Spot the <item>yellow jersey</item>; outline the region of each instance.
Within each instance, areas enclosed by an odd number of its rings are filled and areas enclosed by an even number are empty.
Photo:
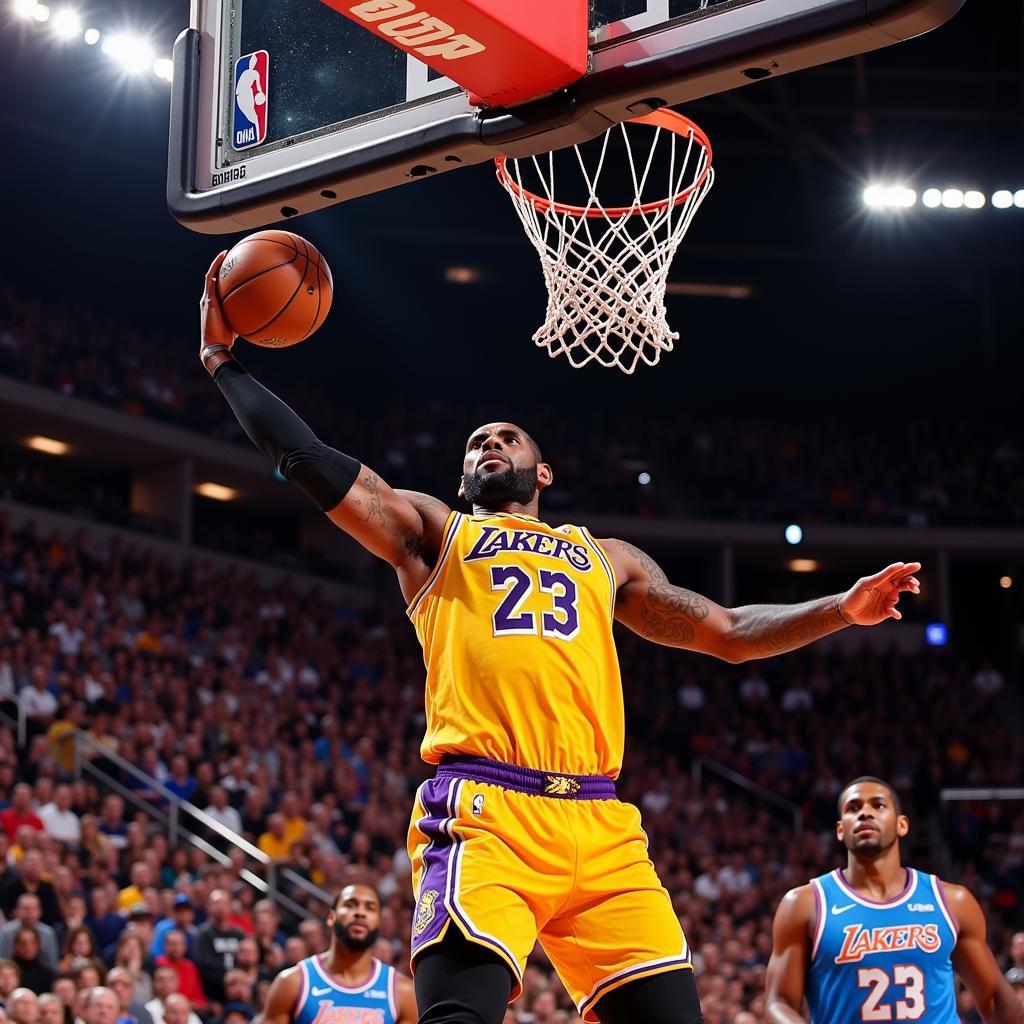
[[[530,768],[570,774],[603,774],[616,778],[621,767],[624,738],[624,713],[621,681],[612,628],[617,583],[607,556],[585,528],[571,525],[555,527],[519,514],[471,515],[453,512],[446,522],[440,554],[432,572],[407,609],[424,652],[426,668],[426,733],[420,750],[425,761],[438,764],[444,754],[478,756]]]

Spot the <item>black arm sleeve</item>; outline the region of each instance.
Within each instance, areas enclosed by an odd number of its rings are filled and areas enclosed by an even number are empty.
[[[213,377],[246,433],[257,447],[272,460],[279,472],[305,492],[323,512],[330,511],[344,499],[357,478],[360,467],[359,461],[322,443],[303,420],[287,405],[260,384],[236,361],[228,361],[217,367]]]

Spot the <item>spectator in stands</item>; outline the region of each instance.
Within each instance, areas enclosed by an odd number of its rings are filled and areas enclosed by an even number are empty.
[[[65,1011],[65,1006],[60,997],[51,992],[40,995],[37,1001],[39,1013],[39,1024],[71,1024]]]
[[[6,1005],[7,1016],[11,1024],[37,1024],[39,1017],[38,997],[35,992],[25,987],[21,987],[13,991]]]
[[[123,913],[129,912],[135,905],[143,904],[145,899],[144,890],[153,883],[152,875],[148,864],[142,860],[134,862],[130,870],[130,884],[119,891],[117,903],[117,910]]]
[[[63,955],[57,965],[57,969],[62,972],[69,971],[73,962],[77,960],[98,957],[95,938],[88,926],[84,924],[69,929],[62,950]]]
[[[242,821],[239,812],[229,803],[227,790],[223,786],[215,785],[210,792],[211,802],[205,809],[205,813],[226,828],[238,834],[242,833]]]
[[[229,894],[223,888],[212,891],[207,900],[207,910],[208,920],[198,929],[195,946],[195,961],[200,973],[207,998],[217,1002],[224,1002],[223,981],[225,972],[233,967],[239,946],[245,935],[241,930],[230,925],[231,903]],[[182,993],[188,995],[187,991],[182,987]]]
[[[11,805],[0,812],[0,826],[4,829],[11,843],[15,841],[18,830],[24,826],[28,826],[38,831],[44,831],[44,824],[32,809],[32,787],[25,783],[19,783],[14,788],[12,796]]]
[[[260,950],[260,962],[263,967],[273,970],[281,965],[283,957],[283,945],[287,938],[280,928],[280,918],[272,900],[260,900],[255,904],[254,915],[255,938]]]
[[[117,996],[110,988],[103,986],[97,986],[90,989],[84,1000],[84,1018],[85,1024],[120,1024],[121,1007]]]
[[[1006,974],[1007,979],[1013,984],[1019,979],[1024,984],[1024,931],[1019,931],[1012,935],[1010,946],[1010,955],[1011,965]]]
[[[118,940],[113,966],[127,970],[133,981],[132,1001],[136,1003],[144,1003],[153,996],[151,978],[156,961],[147,954],[146,934],[144,929],[140,931],[140,921],[136,920],[128,925]]]
[[[185,996],[191,1005],[199,1009],[204,1009],[209,1005],[204,991],[202,979],[196,964],[186,954],[185,935],[180,931],[173,929],[165,934],[165,953],[156,959],[157,966],[171,967],[176,973],[179,981],[175,990]]]
[[[290,846],[286,837],[286,822],[283,814],[278,811],[267,816],[267,831],[260,835],[257,844],[258,848],[271,859],[280,861],[285,859],[289,856]]]
[[[72,809],[73,797],[71,787],[67,785],[57,785],[54,790],[52,801],[40,807],[39,817],[47,834],[62,844],[74,846],[78,843],[81,832],[79,819]]]
[[[90,894],[90,903],[92,911],[85,922],[95,937],[97,946],[102,949],[114,944],[127,924],[125,918],[111,910],[112,899],[109,891],[104,885],[95,885]]]
[[[31,893],[24,893],[18,898],[14,913],[14,918],[0,928],[0,957],[9,958],[13,955],[17,933],[24,928],[32,931],[38,936],[42,963],[55,970],[59,956],[59,950],[55,932],[50,926],[41,921],[41,904],[38,895]]]
[[[22,926],[15,932],[12,959],[19,968],[22,985],[39,994],[49,990],[55,977],[55,970],[41,958],[39,934],[34,927]]]
[[[115,967],[109,971],[106,980],[106,985],[116,994],[119,1004],[119,1024],[153,1024],[152,1018],[143,1004],[137,1000],[135,993],[136,979],[130,970],[124,967]],[[152,996],[152,986],[149,992]]]
[[[58,709],[58,700],[47,686],[47,668],[39,663],[32,668],[29,685],[23,688],[19,694],[19,706],[26,719],[31,734],[45,733],[52,722]]]
[[[193,1024],[194,1013],[192,1013],[189,1001],[182,994],[170,994],[165,1001],[163,1024]]]
[[[43,877],[44,869],[44,861],[41,853],[34,849],[26,849],[22,857],[17,872],[6,880],[0,893],[0,909],[9,916],[23,895],[34,895],[39,903],[40,919],[48,925],[53,926],[61,920],[60,906],[54,886]]]
[[[252,1004],[256,983],[260,978],[253,979],[246,971],[236,967],[230,970],[225,975],[224,982],[225,1004],[235,1003]]]
[[[46,731],[46,738],[50,755],[58,764],[64,776],[70,777],[74,769],[74,744],[72,740],[73,734],[83,726],[85,711],[84,705],[77,701],[71,701],[61,717],[56,718]]]
[[[197,780],[190,774],[188,758],[183,754],[176,754],[171,760],[171,771],[168,777],[163,780],[163,785],[180,799],[191,802],[198,787]]]
[[[305,942],[309,957],[325,952],[329,943],[323,923],[318,919],[308,919],[301,922],[298,927],[298,932]]]
[[[101,816],[98,824],[99,830],[113,846],[120,850],[127,846],[127,824],[124,819],[124,801],[118,794],[109,794],[103,801]]]
[[[197,931],[194,921],[195,916],[193,904],[189,896],[183,892],[178,892],[173,895],[171,914],[156,923],[152,942],[150,948],[150,956],[157,957],[163,955],[165,936],[169,930],[176,929],[182,932],[186,938],[187,955],[193,958],[195,938]]]
[[[21,977],[19,967],[9,958],[0,959],[0,1004],[6,1004],[10,998],[13,991],[21,986]]]
[[[145,1004],[145,1008],[150,1015],[154,1024],[165,1024],[165,1011],[168,1000],[178,996],[179,975],[173,967],[167,966],[158,966],[154,972],[153,982],[154,988],[154,998]],[[201,1024],[200,1018],[192,1010],[186,998],[185,1005],[187,1010],[184,1024]]]

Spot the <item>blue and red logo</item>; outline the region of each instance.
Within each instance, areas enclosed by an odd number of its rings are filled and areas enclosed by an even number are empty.
[[[236,61],[234,77],[234,109],[232,143],[234,150],[245,150],[261,144],[266,140],[268,120],[269,82],[269,55],[267,50],[259,50],[241,57]]]

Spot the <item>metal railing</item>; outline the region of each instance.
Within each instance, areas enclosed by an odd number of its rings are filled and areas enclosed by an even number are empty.
[[[700,788],[703,783],[705,773],[711,773],[745,791],[756,799],[772,805],[785,813],[792,820],[794,836],[801,839],[804,832],[804,814],[798,805],[779,796],[770,790],[716,760],[702,756],[694,757],[691,766],[691,775],[696,786]]]
[[[224,866],[231,866],[231,859],[227,853],[185,825],[184,820],[190,819],[219,837],[230,847],[237,848],[263,869],[264,877],[249,868],[243,868],[238,876],[263,896],[272,899],[291,914],[304,918],[316,916],[281,890],[281,881],[329,907],[332,902],[328,893],[289,868],[280,865],[256,846],[196,806],[183,799],[144,771],[81,730],[77,730],[62,739],[73,744],[73,776],[78,779],[88,775],[105,789],[118,794],[130,805],[139,809],[166,831],[170,843],[173,847],[183,841],[201,850],[213,860]],[[24,715],[20,708],[17,720],[0,711],[0,721],[17,733],[22,748],[25,726]],[[141,783],[145,790],[156,793],[166,809],[160,803],[148,800],[122,780],[129,777]],[[122,773],[120,779],[102,768],[96,761],[106,762]]]

